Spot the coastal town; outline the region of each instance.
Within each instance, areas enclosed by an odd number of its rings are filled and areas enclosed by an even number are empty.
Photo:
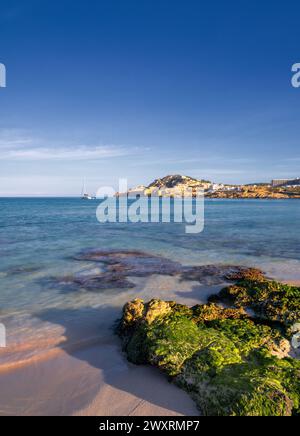
[[[182,175],[169,175],[162,178],[157,179],[147,186],[143,185],[139,185],[131,189],[126,193],[118,193],[117,196],[127,195],[132,197],[141,196],[153,196],[178,198],[184,196],[194,197],[198,191],[203,191],[206,198],[244,199],[300,199],[300,178],[290,179],[274,179],[267,183],[259,183],[240,185],[217,183],[201,179],[198,179]]]

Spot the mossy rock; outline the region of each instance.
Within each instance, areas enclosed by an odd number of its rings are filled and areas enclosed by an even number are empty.
[[[210,303],[205,305],[196,305],[190,309],[192,312],[191,317],[197,324],[210,322],[215,320],[228,319],[246,319],[250,317],[243,308],[236,309],[226,308],[222,308],[214,303]]]
[[[163,321],[159,320],[151,325],[143,323],[136,329],[126,348],[129,360],[135,363],[150,363],[159,367],[170,375],[175,375],[179,373],[184,362],[189,358],[198,350],[200,341],[200,332],[197,326],[190,320],[184,317],[175,316],[166,317]]]
[[[278,330],[248,318],[244,311],[239,309],[223,309],[213,304],[195,306],[191,308],[171,302],[152,300],[147,304],[136,300],[126,306],[119,333],[123,340],[123,344],[129,360],[137,364],[150,364],[160,368],[180,386],[190,393],[204,415],[286,416],[299,413],[300,383],[300,362],[290,358],[279,359],[272,354],[276,348],[280,348],[283,338]],[[135,313],[136,317],[128,323],[127,312],[130,307],[130,314]],[[132,303],[139,308],[133,310]]]
[[[205,350],[198,353],[189,361],[185,364],[182,372],[176,379],[177,384],[189,391],[204,415],[237,416],[289,416],[298,411],[299,407],[299,380],[293,379],[299,370],[298,361],[281,360],[267,356],[262,352],[255,352],[245,361],[228,363],[224,360],[222,364],[212,355],[211,350]],[[213,372],[210,366],[218,361]],[[225,355],[229,356],[228,349]]]
[[[300,320],[300,288],[284,284],[274,281],[266,279],[254,280],[242,279],[234,285],[225,288],[217,295],[210,297],[210,302],[224,302],[232,304],[238,308],[248,308],[253,310],[257,316],[268,321],[281,323],[288,334],[292,326]]]

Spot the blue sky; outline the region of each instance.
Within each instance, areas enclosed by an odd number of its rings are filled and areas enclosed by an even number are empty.
[[[267,181],[273,177],[300,177],[300,90],[291,86],[291,66],[300,60],[299,2],[239,1],[101,0],[94,1],[0,0],[0,61],[7,67],[7,88],[0,88],[0,195],[78,195],[81,190],[82,178],[86,177],[89,190],[94,192],[101,185],[115,185],[119,177],[127,177],[130,185],[146,183],[166,174],[180,173],[221,182],[236,183]]]

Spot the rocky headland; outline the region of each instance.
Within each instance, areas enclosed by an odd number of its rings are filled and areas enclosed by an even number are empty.
[[[118,193],[117,196],[129,195],[134,197],[138,195],[142,197],[153,196],[178,198],[183,196],[188,197],[194,197],[198,191],[203,191],[206,198],[233,199],[300,199],[300,186],[272,186],[271,184],[233,185],[220,183],[216,183],[206,180],[201,180],[182,175],[169,175],[154,181],[147,186],[141,185],[131,189],[126,193]]]

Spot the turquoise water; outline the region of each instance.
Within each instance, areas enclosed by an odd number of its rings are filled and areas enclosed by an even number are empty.
[[[0,308],[26,306],[35,303],[35,298],[41,299],[47,290],[42,285],[30,280],[31,275],[64,275],[72,272],[75,266],[72,257],[82,250],[92,248],[106,249],[115,248],[136,249],[161,255],[188,264],[228,263],[260,266],[277,277],[290,280],[300,280],[300,229],[299,225],[300,211],[300,201],[294,200],[232,200],[207,200],[205,206],[205,228],[202,233],[191,235],[185,233],[183,224],[99,224],[96,218],[97,202],[83,202],[77,199],[0,199],[0,255],[1,261]],[[27,283],[21,297],[17,292],[17,285],[21,279]]]
[[[138,282],[136,289],[103,289],[97,292],[67,290],[54,280],[60,277],[101,272],[101,266],[97,264],[75,261],[74,256],[84,249],[134,249],[160,255],[187,265],[217,264],[215,263],[258,266],[274,277],[285,280],[300,280],[300,233],[299,228],[300,200],[207,200],[205,204],[205,228],[202,233],[191,235],[184,233],[184,224],[99,224],[96,218],[97,201],[85,202],[78,199],[61,199],[0,199],[0,320],[7,328],[8,346],[26,342],[28,338],[46,337],[63,335],[63,322],[55,322],[54,317],[44,317],[39,314],[55,310],[60,317],[76,317],[77,327],[83,319],[91,319],[89,309],[111,306],[119,310],[123,302],[137,294],[139,287],[147,290],[146,296],[153,294],[168,298],[170,286],[177,286],[172,281],[170,285],[163,276],[150,285]],[[5,356],[0,356],[7,361],[12,357],[7,350]],[[36,351],[33,344],[31,354]]]

